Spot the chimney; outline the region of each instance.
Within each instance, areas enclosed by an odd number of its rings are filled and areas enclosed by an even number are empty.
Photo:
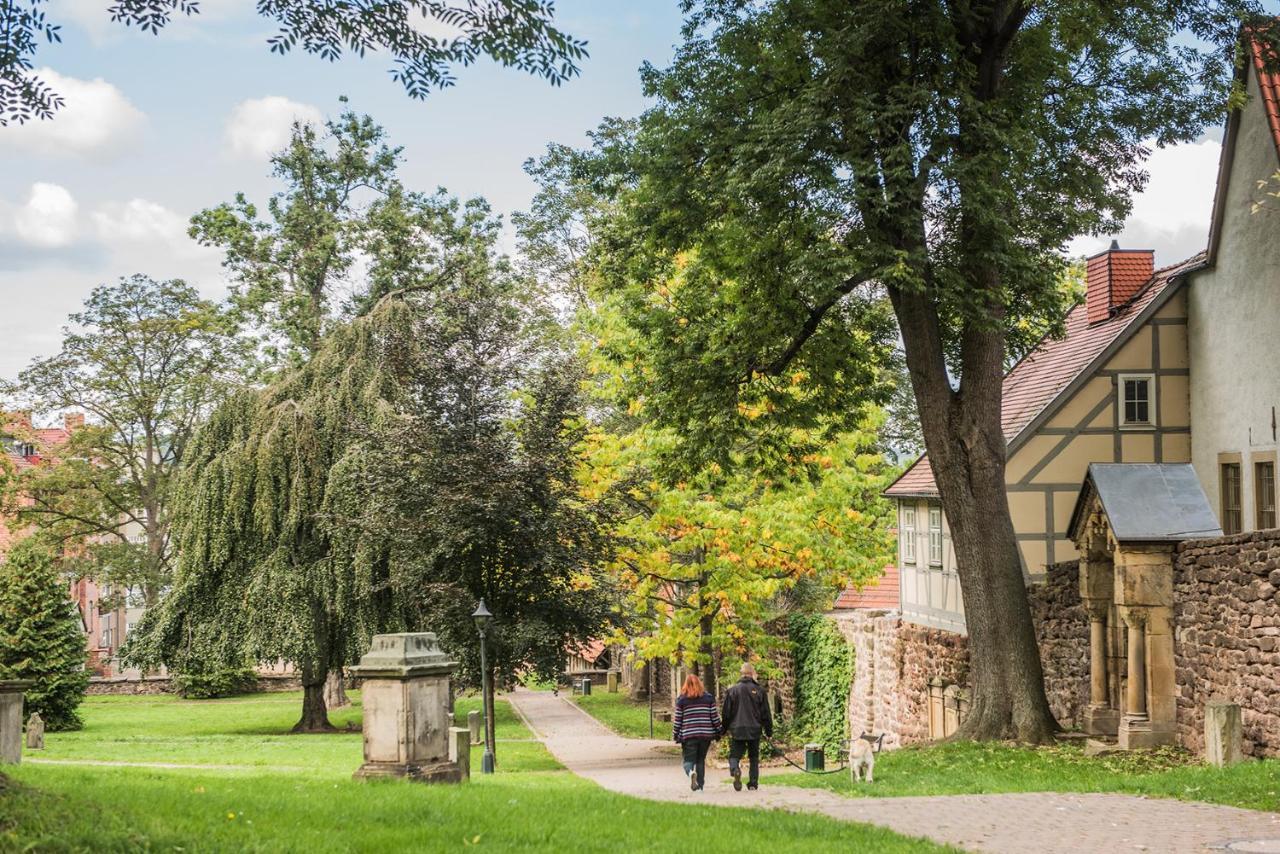
[[[1086,306],[1088,323],[1092,324],[1107,320],[1116,308],[1126,303],[1142,290],[1154,273],[1154,250],[1121,250],[1117,241],[1113,240],[1110,249],[1086,260]]]
[[[84,426],[85,420],[85,414],[78,412],[73,413],[63,413],[63,422],[64,430],[69,434]]]
[[[23,431],[31,431],[33,427],[31,413],[29,410],[16,410],[3,413],[4,421],[4,428],[6,432]]]

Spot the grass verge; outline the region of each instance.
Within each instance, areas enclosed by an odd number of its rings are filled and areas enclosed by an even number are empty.
[[[649,709],[647,702],[635,702],[622,693],[610,693],[602,691],[587,696],[573,695],[571,700],[617,734],[631,738],[650,738]],[[669,741],[672,737],[671,723],[654,719],[652,738]]]
[[[853,797],[882,797],[928,795],[1050,791],[1059,792],[1116,792],[1217,803],[1252,809],[1274,811],[1280,809],[1280,761],[1251,761],[1223,770],[1195,762],[1185,751],[1170,749],[1100,757],[1086,757],[1078,745],[1063,745],[1034,749],[1002,744],[948,743],[883,752],[877,759],[874,784],[853,784],[848,774],[775,776],[767,779],[772,784],[827,789]]]

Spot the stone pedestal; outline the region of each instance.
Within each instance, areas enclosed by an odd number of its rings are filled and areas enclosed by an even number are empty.
[[[400,777],[426,782],[459,782],[463,776],[457,763],[450,761],[448,732],[449,678],[456,666],[439,647],[434,633],[404,633],[374,636],[370,650],[350,672],[362,681],[364,763],[355,774],[356,778]]]
[[[471,710],[468,714],[468,727],[472,745],[481,743],[482,737],[481,725],[482,719],[480,711],[476,710]]]
[[[620,674],[616,671],[609,671],[606,677],[607,693],[618,693],[619,689],[619,680]]]
[[[32,684],[28,681],[0,681],[0,764],[19,764],[22,753],[23,717],[23,707],[24,691]]]
[[[1242,746],[1242,724],[1241,709],[1239,705],[1222,701],[1212,700],[1206,704],[1204,720],[1205,730],[1205,757],[1208,764],[1223,767],[1245,761]]]

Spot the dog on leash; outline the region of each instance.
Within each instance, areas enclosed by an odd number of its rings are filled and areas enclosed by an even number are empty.
[[[848,765],[849,763],[853,782],[861,782],[864,771],[867,783],[874,782],[874,770],[876,749],[883,736],[873,736],[866,733],[850,742]]]

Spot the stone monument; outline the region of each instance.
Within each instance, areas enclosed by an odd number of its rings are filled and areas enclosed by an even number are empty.
[[[374,636],[370,650],[350,672],[362,681],[364,764],[355,773],[355,778],[401,777],[424,782],[461,782],[462,773],[458,763],[450,761],[448,714],[450,676],[457,666],[439,647],[435,633],[399,633]]]
[[[22,717],[24,693],[31,683],[24,680],[0,681],[0,764],[18,764],[21,758],[23,721]]]
[[[29,749],[44,749],[44,744],[45,724],[38,712],[33,712],[28,719],[26,729],[26,747]]]
[[[1206,704],[1204,721],[1206,762],[1217,767],[1224,767],[1242,762],[1245,758],[1242,747],[1242,719],[1240,705],[1220,700],[1212,700]]]

